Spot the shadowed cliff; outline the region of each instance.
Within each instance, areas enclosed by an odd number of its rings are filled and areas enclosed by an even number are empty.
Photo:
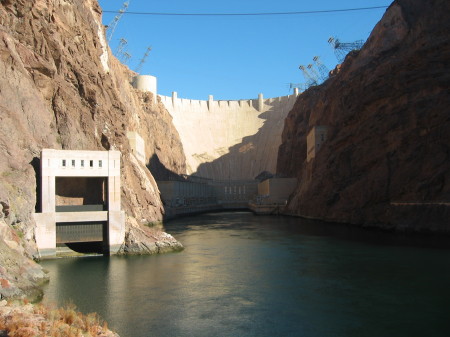
[[[335,75],[322,85],[311,89],[302,94],[286,120],[278,157],[277,172],[299,178],[299,184],[288,205],[287,213],[329,220],[410,230],[450,231],[450,117],[448,113],[450,80],[450,2],[443,0],[424,1],[410,0],[398,0],[393,3],[375,28],[361,51],[350,53],[343,64],[334,69]],[[311,128],[320,125],[328,126],[327,140],[312,162],[306,163],[306,137]]]

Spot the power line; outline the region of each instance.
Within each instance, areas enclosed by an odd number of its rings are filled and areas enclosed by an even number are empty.
[[[129,5],[129,1],[126,1],[123,5],[123,7],[117,12],[118,14],[114,17],[113,21],[109,24],[107,29],[106,32],[106,36],[109,43],[111,40],[118,23],[123,15],[126,11]]]
[[[372,7],[350,8],[344,9],[340,9],[318,10],[308,11],[286,12],[277,12],[255,13],[175,13],[153,12],[131,12],[129,11],[122,13],[128,15],[141,15],[164,16],[262,16],[285,15],[302,15],[311,14],[330,13],[343,12],[358,11],[367,10],[384,9],[389,7],[387,6],[376,6]],[[119,13],[118,11],[114,11],[104,10],[103,13]]]

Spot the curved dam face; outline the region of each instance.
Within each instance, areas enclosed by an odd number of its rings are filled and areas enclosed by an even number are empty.
[[[233,101],[214,101],[211,95],[207,101],[199,100],[179,99],[174,92],[172,97],[159,95],[162,102],[173,117],[173,122],[180,136],[186,156],[188,174],[216,180],[241,180],[252,179],[263,171],[275,172],[278,149],[281,142],[281,135],[284,125],[284,120],[296,101],[297,92],[292,95],[266,99],[260,94],[258,99]]]

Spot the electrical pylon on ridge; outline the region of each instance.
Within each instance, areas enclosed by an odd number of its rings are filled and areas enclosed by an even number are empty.
[[[329,77],[329,71],[327,67],[321,62],[319,56],[314,56],[313,59],[315,65],[319,71],[321,80],[324,81]]]
[[[361,49],[364,44],[364,40],[359,40],[352,42],[341,42],[338,38],[332,37],[328,38],[328,42],[332,47],[334,50],[335,55],[337,58],[339,62],[343,62],[345,58],[345,57],[350,51],[357,50]]]
[[[300,65],[299,68],[301,70],[306,81],[306,88],[308,88],[312,86],[318,85],[318,79],[314,77],[315,76],[310,73],[309,73],[306,67],[302,65]]]
[[[125,52],[122,54],[121,61],[123,64],[127,64],[130,59],[131,59],[132,55],[127,52]]]
[[[140,61],[138,65],[135,69],[135,72],[140,73],[141,70],[149,54],[153,47],[149,46],[146,51],[144,55]]]
[[[106,36],[108,43],[111,41],[113,35],[118,23],[123,15],[126,11],[129,5],[129,1],[125,1],[127,2],[124,2],[122,7],[119,11],[119,13],[118,13],[107,27],[106,32]]]
[[[319,73],[313,68],[313,64],[309,64],[308,63],[307,68],[315,81],[318,85],[319,84],[323,81],[321,81]]]
[[[128,43],[126,39],[122,38],[121,38],[119,42],[119,44],[115,53],[116,58],[120,60],[123,64],[126,64],[131,58],[131,54],[129,54],[126,50],[127,43]]]
[[[120,38],[119,43],[119,44],[114,55],[118,58],[122,55],[125,49],[128,42],[127,41],[125,38]]]

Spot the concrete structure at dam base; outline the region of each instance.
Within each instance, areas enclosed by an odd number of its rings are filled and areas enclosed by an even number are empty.
[[[125,213],[121,209],[120,166],[120,151],[78,151],[43,149],[41,154],[40,189],[38,201],[40,197],[40,211],[33,214],[36,224],[36,241],[40,256],[44,258],[57,256],[57,245],[77,245],[89,243],[100,247],[103,254],[115,254],[124,242],[125,232]]]
[[[212,211],[235,210],[250,210],[257,214],[278,214],[281,209],[286,205],[289,197],[296,185],[297,178],[270,178],[260,182],[256,180],[229,180],[219,181],[206,179],[202,179],[197,177],[189,177],[184,181],[159,181],[157,182],[166,212],[165,217],[170,218],[183,215],[208,212]]]
[[[169,218],[186,214],[202,213],[210,211],[244,209],[248,209],[248,201],[257,194],[257,181],[250,180],[234,181],[218,181],[193,177],[189,177],[184,181],[157,181],[165,209],[165,217]]]
[[[255,214],[280,214],[281,211],[287,204],[289,197],[296,187],[297,182],[297,178],[285,178],[273,177],[262,181],[258,185],[258,193],[256,197],[249,202],[249,207]]]

